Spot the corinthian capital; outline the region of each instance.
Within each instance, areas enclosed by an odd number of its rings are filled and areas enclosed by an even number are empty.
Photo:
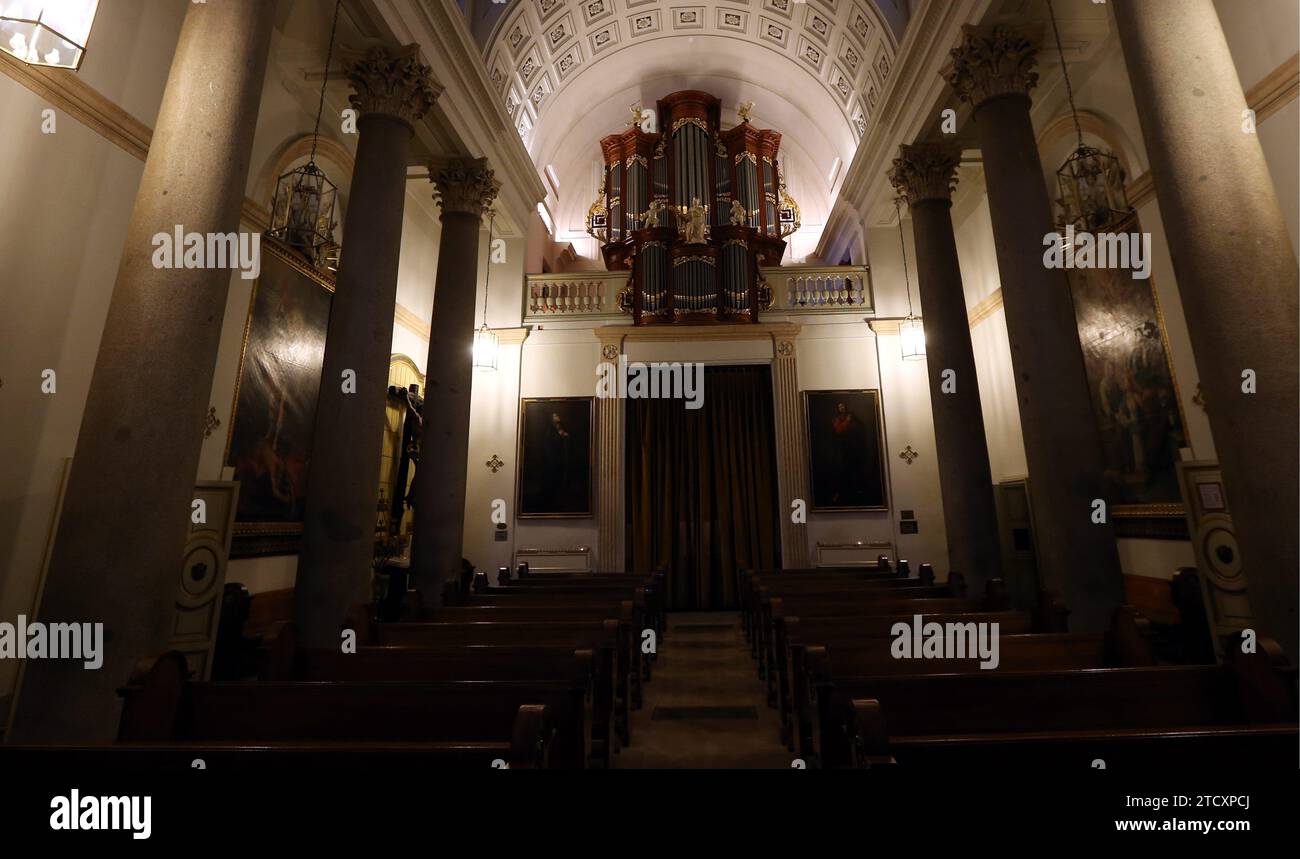
[[[354,89],[349,101],[362,115],[383,114],[398,118],[412,125],[429,111],[443,89],[431,81],[431,68],[421,62],[418,46],[414,44],[396,48],[375,45],[360,51],[344,51],[344,69]]]
[[[430,175],[438,193],[438,201],[444,215],[451,213],[470,214],[480,218],[487,212],[496,198],[501,185],[487,165],[487,158],[474,159],[456,159],[430,165]]]
[[[949,201],[957,183],[956,173],[960,160],[960,149],[956,146],[943,143],[919,143],[900,146],[900,156],[895,159],[888,175],[893,187],[906,198],[910,207],[924,200],[938,200]]]
[[[951,51],[951,62],[940,73],[962,99],[977,107],[990,98],[1006,95],[1027,96],[1036,85],[1039,76],[1032,70],[1036,63],[1036,46],[1034,41],[1020,31],[1000,25],[988,29],[968,25],[963,28],[962,44]]]

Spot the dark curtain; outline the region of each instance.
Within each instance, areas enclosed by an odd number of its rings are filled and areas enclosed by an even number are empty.
[[[771,376],[769,367],[706,367],[701,409],[688,409],[682,399],[627,399],[627,480],[628,570],[666,569],[669,609],[725,609],[737,606],[737,567],[774,568],[780,565],[778,506]]]

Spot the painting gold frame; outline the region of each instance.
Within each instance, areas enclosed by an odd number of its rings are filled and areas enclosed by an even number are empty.
[[[570,397],[539,397],[521,398],[518,416],[516,488],[515,495],[515,519],[581,519],[594,517],[596,505],[596,417],[595,398],[590,396],[574,396]],[[588,474],[588,509],[583,512],[545,513],[525,513],[523,508],[524,474],[526,463],[525,428],[528,405],[536,403],[574,402],[587,402],[588,408],[588,439],[587,452]]]
[[[883,399],[880,389],[820,389],[802,391],[804,428],[808,446],[808,457],[807,464],[810,495],[808,509],[813,512],[835,513],[840,512],[882,512],[890,510],[890,476],[885,455],[886,440],[883,409]],[[810,408],[812,395],[868,395],[875,400],[875,418],[877,437],[877,456],[879,468],[882,504],[877,506],[843,506],[825,507],[816,505],[816,494],[812,429]]]

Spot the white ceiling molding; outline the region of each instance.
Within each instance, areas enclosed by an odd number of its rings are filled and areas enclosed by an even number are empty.
[[[530,218],[535,216],[537,203],[546,197],[546,188],[503,108],[500,94],[494,93],[465,20],[455,0],[416,0],[407,3],[396,0],[374,0],[374,9],[401,43],[419,43],[424,61],[432,66],[434,79],[446,88],[416,134],[433,139],[428,144],[431,151],[452,155],[485,157],[503,184],[498,204],[497,228],[507,237],[524,235]]]
[[[971,0],[957,4],[947,0],[925,0],[915,12],[893,63],[896,71],[886,86],[878,112],[853,157],[815,253],[822,259],[838,259],[844,254],[858,229],[871,226],[874,208],[893,198],[886,174],[901,144],[911,142],[935,119],[934,108],[943,98],[947,85],[940,75],[952,49],[959,45],[962,25],[979,23],[994,0]],[[892,205],[886,218],[892,222]]]

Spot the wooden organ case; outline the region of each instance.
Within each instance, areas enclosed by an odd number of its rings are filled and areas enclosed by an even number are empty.
[[[720,128],[720,100],[701,91],[679,91],[657,101],[658,132],[646,133],[638,121],[622,133],[604,137],[600,142],[604,162],[602,190],[588,213],[587,231],[600,242],[607,269],[631,271],[630,284],[619,297],[620,306],[633,317],[634,324],[758,322],[758,312],[771,306],[771,292],[761,281],[759,266],[779,266],[788,236],[799,227],[799,208],[786,193],[778,164],[781,133],[752,126],[743,110],[741,124],[725,131]]]

